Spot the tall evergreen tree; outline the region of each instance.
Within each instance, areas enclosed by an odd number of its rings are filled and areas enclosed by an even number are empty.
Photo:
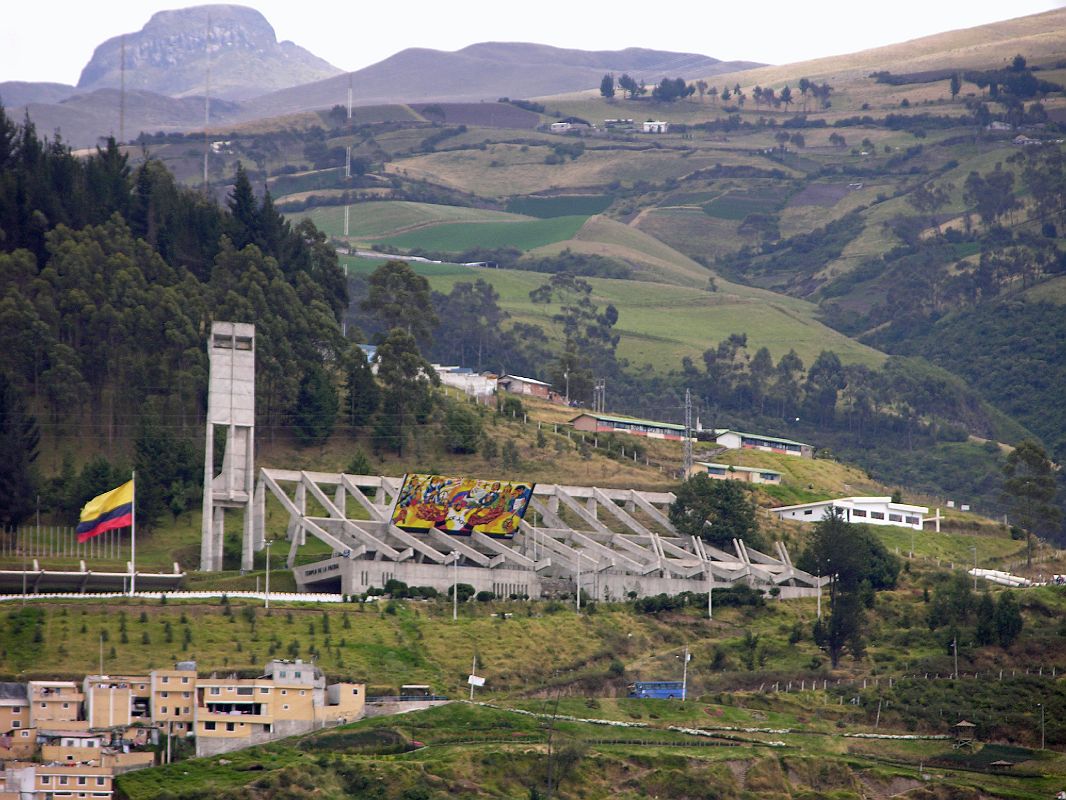
[[[39,453],[40,432],[35,418],[28,412],[23,396],[4,374],[0,372],[0,450],[3,454],[0,464],[0,527],[17,525],[35,509],[37,481],[33,466]]]
[[[233,189],[227,201],[227,206],[231,214],[229,229],[229,235],[237,249],[241,249],[250,244],[259,244],[261,238],[260,213],[253,189],[242,164],[238,162]]]
[[[324,443],[332,433],[336,422],[339,404],[336,388],[326,370],[321,365],[311,364],[301,380],[293,417],[297,437],[303,445],[319,445]]]
[[[1003,496],[1009,502],[1018,524],[1026,533],[1027,547],[1027,566],[1032,564],[1032,535],[1050,533],[1062,518],[1062,511],[1053,504],[1056,493],[1055,473],[1051,462],[1044,450],[1037,442],[1027,439],[1017,446],[1008,456],[1003,468],[1005,479],[1003,485]]]

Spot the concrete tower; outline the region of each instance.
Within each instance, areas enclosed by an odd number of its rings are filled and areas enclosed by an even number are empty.
[[[226,508],[244,508],[242,555],[242,570],[252,569],[252,505],[254,482],[255,370],[255,328],[251,323],[213,322],[208,346],[209,364],[209,387],[205,450],[201,571],[220,571],[223,563],[224,515]],[[221,474],[214,475],[215,426],[223,427],[226,432]]]

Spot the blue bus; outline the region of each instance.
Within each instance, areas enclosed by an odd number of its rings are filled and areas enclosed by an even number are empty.
[[[628,698],[684,699],[686,687],[682,681],[645,681],[629,684]]]

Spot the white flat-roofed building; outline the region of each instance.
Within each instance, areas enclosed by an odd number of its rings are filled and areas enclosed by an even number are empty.
[[[846,520],[850,522],[904,527],[921,530],[924,523],[924,516],[930,512],[927,507],[892,502],[891,497],[849,497],[781,507],[770,509],[781,518],[805,522],[816,522],[822,519],[829,508],[834,507],[842,511]]]
[[[729,449],[750,449],[768,452],[813,458],[814,450],[813,445],[783,438],[742,432],[729,429],[716,429],[714,433],[716,443]]]

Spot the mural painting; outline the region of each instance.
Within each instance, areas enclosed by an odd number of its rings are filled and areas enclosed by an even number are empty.
[[[392,524],[408,532],[422,532],[433,529],[456,535],[468,535],[475,531],[499,538],[513,537],[530,501],[534,487],[533,483],[482,480],[422,474],[406,474],[391,517]]]

